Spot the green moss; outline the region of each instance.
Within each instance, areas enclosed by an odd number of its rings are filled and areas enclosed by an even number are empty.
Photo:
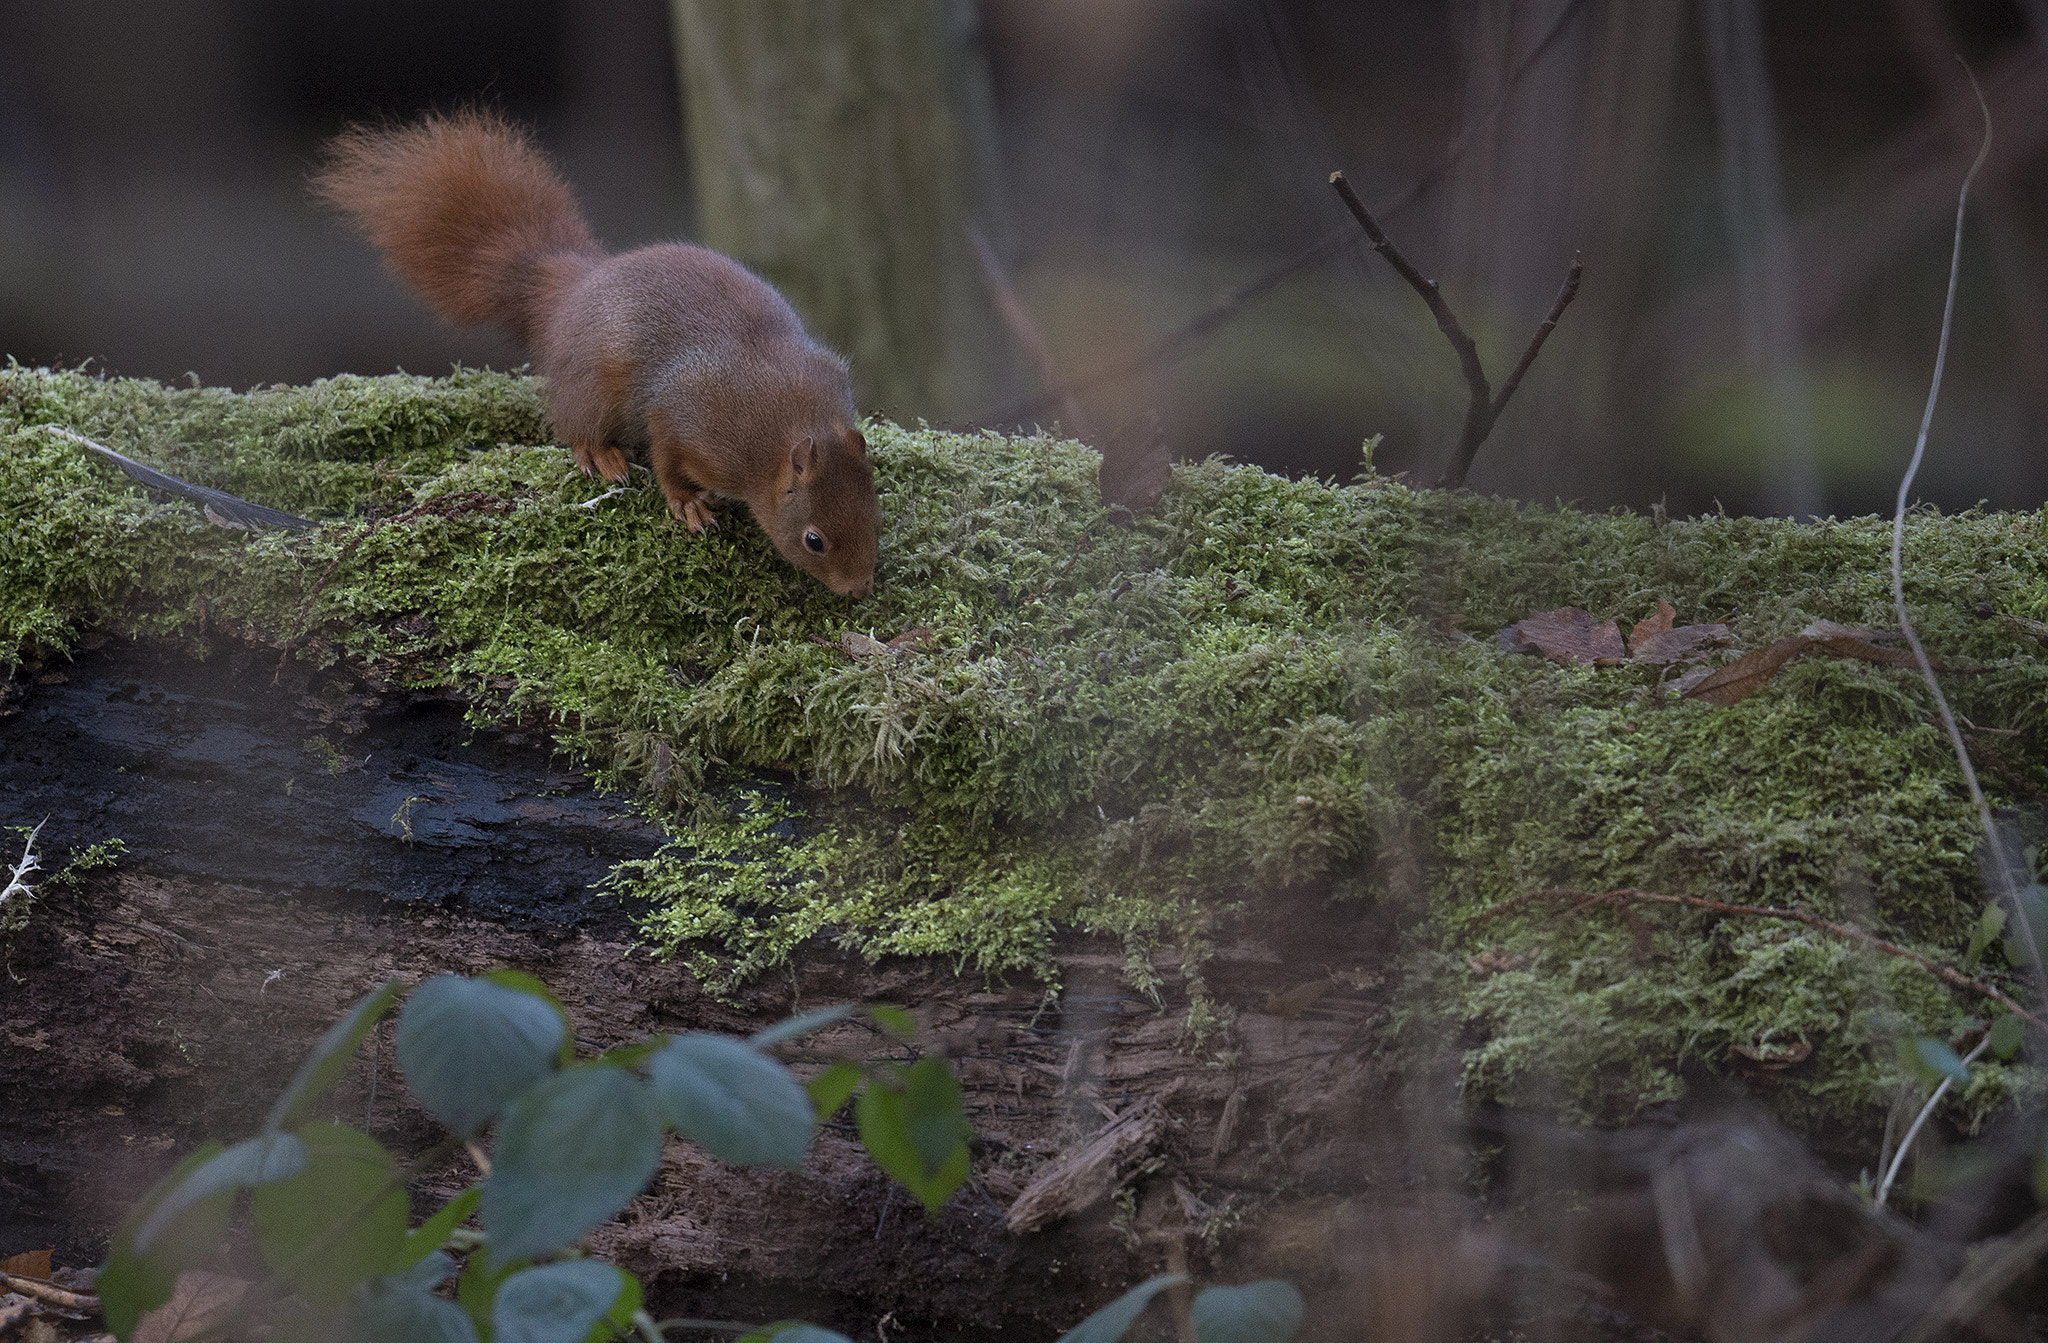
[[[1815,910],[1955,960],[1979,909],[1973,819],[1917,678],[1895,669],[1809,658],[1729,710],[1678,699],[1646,668],[1564,669],[1497,649],[1492,632],[1531,611],[1567,604],[1638,619],[1668,599],[1686,621],[1728,614],[1751,647],[1819,618],[1888,626],[1887,524],[1604,515],[1413,491],[1380,479],[1345,488],[1211,462],[1179,467],[1157,515],[1127,530],[1100,507],[1090,451],[1069,443],[870,426],[887,526],[877,595],[851,606],[783,564],[737,508],[705,539],[673,527],[652,490],[607,499],[547,442],[530,380],[467,370],[450,379],[356,378],[238,395],[11,368],[0,376],[0,663],[58,651],[87,626],[166,636],[221,629],[388,683],[461,687],[481,720],[539,719],[662,818],[674,842],[613,879],[648,902],[648,935],[727,986],[824,937],[865,955],[941,955],[978,974],[1046,975],[1063,928],[1121,940],[1142,983],[1151,947],[1171,943],[1194,971],[1220,930],[1320,896],[1393,901],[1408,932],[1387,954],[1428,963],[1470,1035],[1469,1092],[1614,1116],[1676,1092],[1679,1062],[1804,1040],[1813,1058],[1781,1076],[1790,1110],[1867,1115],[1897,1081],[1893,1036],[1956,1031],[1973,1010],[1921,970],[1789,924],[1531,906],[1472,931],[1474,916],[1532,890],[1636,888]],[[1908,544],[1909,597],[1931,649],[1983,668],[1948,680],[1960,712],[1987,728],[1984,775],[2002,802],[2023,801],[2048,778],[2048,658],[2008,624],[1975,616],[1977,604],[2036,617],[2048,585],[2048,514],[1915,516]],[[168,470],[338,523],[306,535],[222,533],[181,505],[154,506],[114,471],[32,426],[68,424]],[[466,491],[489,503],[368,530],[362,520]],[[903,652],[855,657],[840,638],[921,628],[930,635]],[[2019,1082],[1987,1068],[1958,1104],[1980,1116]],[[1499,945],[1523,966],[1483,978],[1463,957]]]

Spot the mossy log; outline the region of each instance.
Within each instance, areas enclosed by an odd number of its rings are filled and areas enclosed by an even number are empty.
[[[1796,925],[1687,913],[1524,906],[1471,932],[1474,917],[1536,890],[1633,888],[1816,911],[1960,967],[1984,905],[1975,822],[1922,685],[1907,669],[1817,657],[1792,663],[1762,692],[1728,709],[1681,698],[1652,666],[1561,666],[1499,648],[1494,632],[1532,612],[1570,604],[1629,622],[1670,601],[1683,621],[1728,619],[1750,649],[1818,620],[1888,626],[1887,523],[1587,513],[1414,489],[1369,475],[1346,487],[1211,461],[1179,466],[1155,516],[1124,527],[1099,503],[1092,452],[1074,443],[869,426],[887,522],[877,594],[850,606],[781,563],[743,516],[703,539],[668,524],[651,489],[608,498],[550,445],[532,381],[512,375],[350,378],[234,394],[13,367],[0,374],[0,666],[62,653],[85,631],[173,640],[224,634],[376,686],[459,691],[477,722],[537,724],[645,806],[671,839],[658,852],[613,868],[612,889],[644,908],[643,935],[726,996],[823,942],[867,958],[922,955],[987,984],[1059,989],[1063,954],[1085,941],[1120,959],[1131,991],[1185,986],[1177,1047],[1227,1064],[1245,1029],[1204,974],[1233,939],[1341,924],[1345,937],[1284,939],[1301,985],[1400,984],[1402,1026],[1354,1043],[1392,1058],[1454,1046],[1466,1095],[1617,1121],[1679,1093],[1681,1064],[1750,1070],[1793,1120],[1873,1124],[1903,1078],[1898,1038],[1960,1038],[1985,1009],[1916,966]],[[2035,812],[2048,777],[2048,655],[2013,617],[2048,619],[2048,514],[1915,513],[1907,531],[1908,598],[1928,647],[1959,668],[1949,686],[1999,805]],[[112,469],[35,425],[64,424],[172,473],[327,523],[308,534],[222,532],[185,505],[153,503]],[[1985,1064],[1949,1103],[1972,1124],[2031,1084],[2021,1068]],[[1969,972],[2026,994],[1996,945]],[[461,491],[491,503],[369,524]]]

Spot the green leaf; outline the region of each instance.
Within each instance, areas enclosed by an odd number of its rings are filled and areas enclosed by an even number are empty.
[[[1171,1273],[1153,1277],[1135,1287],[1091,1315],[1061,1337],[1058,1343],[1114,1343],[1121,1338],[1138,1316],[1159,1292],[1186,1281],[1185,1274]]]
[[[408,1194],[389,1153],[371,1137],[343,1124],[315,1123],[301,1128],[296,1135],[306,1149],[306,1163],[299,1173],[256,1189],[251,1208],[260,1250],[278,1281],[315,1306],[339,1306],[358,1285],[400,1268],[410,1209]]]
[[[473,1185],[447,1203],[420,1226],[408,1234],[399,1258],[399,1268],[421,1262],[444,1245],[448,1237],[477,1207],[481,1199],[482,1185]]]
[[[862,1092],[855,1110],[861,1140],[878,1166],[935,1211],[966,1179],[970,1170],[967,1139],[972,1133],[965,1119],[960,1084],[942,1059],[927,1057],[891,1078],[874,1079]]]
[[[529,1266],[529,1260],[513,1259],[501,1264],[492,1263],[488,1252],[469,1255],[457,1284],[456,1300],[467,1314],[480,1338],[492,1343],[493,1311],[496,1294],[501,1283],[511,1275]]]
[[[1289,1282],[1277,1279],[1266,1279],[1234,1287],[1212,1286],[1197,1294],[1190,1313],[1196,1343],[1289,1343],[1301,1325],[1305,1309],[1302,1294]]]
[[[514,1098],[552,1071],[558,1051],[569,1038],[566,1023],[557,1004],[528,991],[492,982],[445,975],[429,979],[412,993],[401,1012],[395,1033],[397,1058],[413,1093],[446,1127],[469,1138]]]
[[[677,1035],[650,1060],[648,1070],[653,1089],[671,1124],[718,1159],[729,1164],[765,1163],[800,1170],[815,1128],[811,1099],[784,1066],[738,1039],[707,1033]]]
[[[849,1018],[858,1008],[858,1004],[844,1004],[809,1011],[775,1024],[753,1035],[748,1042],[758,1049],[811,1033],[826,1026]]]
[[[435,1252],[405,1271],[373,1280],[359,1288],[351,1302],[350,1338],[377,1343],[477,1343],[478,1333],[467,1312],[455,1302],[436,1295],[434,1289],[454,1271],[454,1262],[446,1255]]]
[[[2004,944],[2008,959],[2016,966],[2032,965],[2035,948],[2027,944],[2026,933],[2031,932],[2036,940],[2048,940],[2048,887],[2035,882],[2017,893],[2017,906],[2024,918],[2006,926]]]
[[[498,968],[485,973],[480,977],[486,981],[540,998],[552,1006],[563,1023],[564,1036],[557,1052],[557,1061],[560,1066],[567,1066],[574,1061],[574,1041],[567,1011],[557,996],[537,977],[527,972],[509,968]]]
[[[852,1343],[844,1334],[801,1321],[785,1320],[770,1324],[741,1336],[737,1343],[799,1343]]]
[[[126,1341],[142,1315],[171,1299],[179,1273],[210,1259],[222,1243],[232,1206],[232,1189],[189,1205],[175,1217],[161,1247],[145,1255],[134,1248],[137,1229],[194,1173],[225,1150],[215,1141],[195,1150],[149,1190],[124,1219],[95,1282],[107,1328]]]
[[[613,1047],[590,1060],[591,1064],[633,1068],[643,1063],[663,1046],[665,1039],[661,1035]]]
[[[525,1269],[506,1277],[498,1289],[493,1310],[493,1343],[582,1343],[625,1292],[625,1275],[611,1265],[594,1259],[576,1259]]]
[[[884,1031],[899,1038],[908,1039],[916,1034],[917,1024],[913,1014],[898,1005],[877,1002],[868,1005],[868,1012],[872,1020]]]
[[[351,1010],[328,1028],[275,1103],[266,1120],[265,1130],[274,1132],[298,1126],[306,1120],[305,1111],[331,1088],[361,1045],[364,1038],[390,1008],[398,992],[398,981],[390,980],[357,1002]]]
[[[1997,1018],[1990,1027],[1990,1049],[2000,1060],[2009,1060],[2019,1051],[2025,1040],[2025,1025],[2020,1017],[2008,1013]]]
[[[1994,902],[1985,908],[1971,937],[1966,954],[1966,964],[1975,964],[1990,944],[1998,938],[2006,922],[2007,916],[2005,909]]]
[[[806,1087],[815,1109],[817,1121],[821,1123],[830,1118],[842,1107],[860,1085],[864,1077],[864,1071],[858,1063],[844,1060],[832,1064],[810,1080]]]
[[[621,1271],[624,1286],[619,1295],[605,1315],[595,1323],[586,1338],[586,1343],[606,1343],[614,1339],[633,1339],[639,1335],[639,1325],[634,1317],[642,1312],[644,1300],[641,1284],[632,1274]]]
[[[1932,1073],[1946,1076],[1959,1083],[1968,1083],[1968,1068],[1951,1048],[1941,1041],[1930,1037],[1917,1037],[1912,1044],[1919,1064]]]
[[[663,1124],[658,1104],[646,1082],[620,1069],[595,1065],[554,1074],[508,1106],[499,1127],[491,1174],[484,1184],[481,1213],[493,1260],[506,1261],[558,1250],[614,1214],[645,1186],[657,1167]]]
[[[289,1178],[305,1166],[307,1155],[304,1144],[294,1134],[266,1133],[242,1141],[220,1152],[194,1170],[156,1206],[137,1231],[133,1240],[137,1251],[147,1254],[156,1241],[188,1208],[214,1196]]]

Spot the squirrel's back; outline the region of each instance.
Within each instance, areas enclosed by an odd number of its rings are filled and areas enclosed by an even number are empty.
[[[603,256],[570,190],[523,130],[486,111],[463,111],[396,128],[351,128],[329,144],[326,166],[313,179],[316,193],[349,215],[397,273],[443,315],[459,322],[493,322],[529,344],[555,293]]]

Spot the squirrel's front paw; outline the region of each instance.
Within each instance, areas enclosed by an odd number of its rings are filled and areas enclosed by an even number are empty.
[[[669,497],[668,502],[671,514],[694,534],[700,534],[717,526],[717,518],[710,505],[710,496],[701,492],[693,495]]]

